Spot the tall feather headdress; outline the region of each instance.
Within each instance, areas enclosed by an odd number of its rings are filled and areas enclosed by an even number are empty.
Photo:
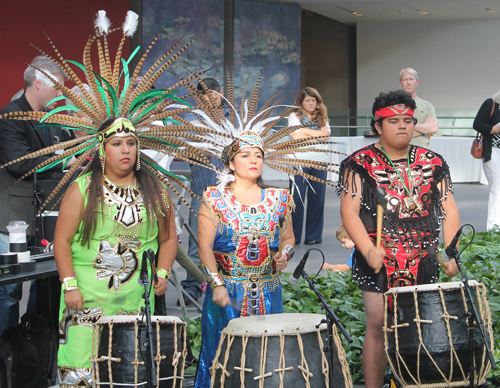
[[[196,163],[210,164],[203,152],[193,145],[198,139],[197,133],[199,129],[185,122],[178,115],[189,110],[190,106],[183,101],[187,96],[177,98],[176,89],[182,85],[189,85],[189,81],[200,76],[205,72],[196,73],[180,80],[168,89],[151,89],[162,73],[188,48],[192,41],[181,47],[180,43],[182,38],[169,50],[154,62],[149,69],[143,69],[143,63],[161,34],[158,34],[146,49],[134,70],[130,70],[130,63],[140,50],[137,46],[128,59],[122,58],[122,51],[127,38],[133,36],[137,27],[138,15],[129,10],[122,29],[123,36],[118,46],[116,57],[112,60],[106,36],[121,29],[111,29],[111,24],[104,11],[99,11],[94,25],[95,33],[88,40],[84,50],[83,63],[65,59],[59,52],[50,38],[47,38],[55,52],[54,58],[38,47],[34,47],[57,64],[79,88],[84,97],[79,96],[71,90],[50,77],[54,84],[63,92],[63,96],[53,99],[47,105],[63,99],[68,99],[71,103],[48,112],[13,112],[0,115],[0,119],[31,120],[39,121],[44,127],[53,126],[84,132],[84,136],[54,145],[29,154],[5,164],[0,169],[21,161],[43,155],[56,154],[21,177],[16,183],[35,172],[41,172],[51,168],[60,163],[67,163],[74,155],[79,157],[43,204],[40,211],[47,205],[68,181],[84,173],[86,169],[80,169],[89,156],[99,157],[98,128],[111,117],[126,119],[132,123],[142,150],[154,150]],[[140,152],[140,164],[180,196],[177,190],[172,186],[171,181],[185,187],[184,183],[175,175],[170,173],[157,164],[154,160]],[[91,120],[86,120],[65,114],[64,111],[79,111],[85,113]],[[91,57],[91,51],[95,44],[97,48],[98,71],[93,68]],[[75,73],[74,68],[81,70],[85,76],[83,80]],[[47,77],[48,75],[43,69],[35,68]]]
[[[321,136],[290,140],[289,136],[303,125],[278,127],[276,126],[298,107],[280,104],[285,100],[287,96],[282,96],[283,90],[278,92],[272,96],[257,111],[259,91],[262,79],[262,71],[254,88],[247,93],[249,78],[244,85],[239,110],[236,108],[233,76],[227,75],[223,99],[227,112],[225,116],[198,75],[199,84],[204,88],[205,99],[191,84],[185,85],[200,107],[192,111],[199,120],[198,127],[206,128],[206,133],[200,136],[205,137],[205,142],[196,144],[198,148],[203,149],[212,156],[220,159],[226,167],[223,171],[219,171],[218,177],[222,187],[234,179],[227,167],[229,161],[237,150],[245,146],[261,148],[264,154],[264,163],[271,168],[287,174],[293,180],[293,175],[300,175],[307,179],[316,181],[336,187],[336,185],[303,172],[303,167],[310,167],[334,173],[339,173],[334,168],[337,164],[307,160],[300,156],[305,152],[340,153],[333,150],[326,150],[315,146],[335,143],[323,140]]]

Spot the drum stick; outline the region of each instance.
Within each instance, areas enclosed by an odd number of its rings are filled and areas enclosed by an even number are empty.
[[[378,204],[377,205],[377,225],[376,244],[376,248],[379,249],[381,248],[381,236],[383,220],[383,209],[382,205]],[[375,274],[379,274],[380,268],[379,268],[375,270]]]
[[[278,253],[278,257],[281,257],[283,248],[284,231],[283,228],[284,222],[284,218],[285,218],[283,214],[280,214],[279,219],[279,230],[280,228],[279,235],[279,242]],[[279,270],[278,273],[279,277],[281,274],[281,270]]]
[[[384,209],[387,205],[386,190],[382,187],[378,187],[375,193],[377,204],[377,225],[376,244],[376,248],[379,249],[381,248],[381,237],[383,221]],[[376,275],[380,272],[380,268],[374,271]]]

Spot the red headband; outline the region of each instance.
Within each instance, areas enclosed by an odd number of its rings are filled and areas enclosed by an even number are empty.
[[[380,109],[375,112],[374,119],[376,121],[382,118],[386,118],[398,115],[408,115],[413,116],[415,111],[408,106],[404,104],[398,104],[396,105],[388,106]]]

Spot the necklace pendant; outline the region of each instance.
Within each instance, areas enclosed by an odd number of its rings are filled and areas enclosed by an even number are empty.
[[[419,212],[420,211],[422,210],[422,206],[419,202],[418,199],[418,195],[414,195],[413,197],[406,197],[404,198],[404,202],[405,206],[408,211],[414,211],[416,208]]]
[[[418,210],[418,211],[422,211],[422,205],[419,201],[419,198],[417,194],[415,194],[412,198],[412,200]]]
[[[405,208],[409,211],[415,210],[416,206],[414,202],[414,199],[411,197],[406,197],[404,198],[404,202]]]

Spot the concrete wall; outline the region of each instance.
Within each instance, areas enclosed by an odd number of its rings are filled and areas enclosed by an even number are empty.
[[[340,110],[347,112],[347,108],[354,109],[356,105],[356,33],[355,28],[314,13],[303,11],[302,16],[302,37],[301,52],[302,56],[301,67],[301,87],[310,86],[318,89],[324,100],[325,105],[329,108],[329,115]]]
[[[414,67],[419,74],[420,82],[417,95],[432,102],[438,112],[443,109],[466,110],[471,109],[476,110],[485,99],[492,96],[500,87],[500,23],[496,21],[429,21],[423,22],[357,23],[357,95],[358,109],[370,108],[376,95],[380,92],[399,88],[399,71],[405,67]]]

